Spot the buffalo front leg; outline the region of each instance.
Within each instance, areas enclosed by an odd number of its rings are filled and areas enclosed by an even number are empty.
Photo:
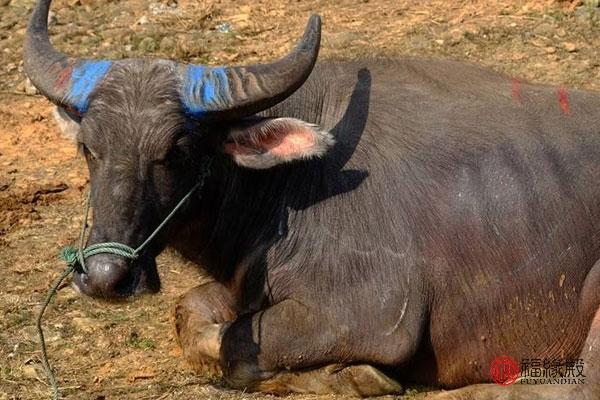
[[[359,396],[373,396],[397,393],[402,390],[400,385],[372,366],[364,364],[355,365],[339,364],[340,360],[349,360],[353,354],[351,334],[348,329],[338,325],[329,318],[321,316],[302,304],[291,300],[286,300],[265,310],[241,317],[227,327],[223,336],[220,356],[224,379],[232,386],[239,389],[280,394],[290,393],[339,394]]]
[[[237,316],[235,302],[231,294],[224,286],[217,282],[210,282],[194,288],[182,297],[176,306],[175,313],[176,330],[179,342],[182,348],[184,357],[193,369],[203,374],[215,375],[220,374],[219,355],[223,333],[225,329]]]

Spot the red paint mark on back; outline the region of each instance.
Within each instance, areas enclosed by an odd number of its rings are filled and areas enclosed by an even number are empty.
[[[521,82],[519,78],[513,77],[512,80],[512,97],[515,102],[519,104],[522,104],[521,88]]]
[[[558,103],[561,109],[565,115],[570,115],[570,107],[569,103],[567,90],[565,86],[563,85],[562,85],[558,88],[557,93],[557,97]]]

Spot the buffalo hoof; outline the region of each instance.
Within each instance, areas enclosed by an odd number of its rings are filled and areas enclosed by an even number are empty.
[[[216,377],[222,375],[219,359],[219,354],[223,332],[236,315],[232,299],[227,291],[215,281],[199,286],[191,290],[181,298],[175,309],[175,322],[178,339],[183,351],[184,357],[192,369],[205,376]]]
[[[334,394],[359,397],[381,396],[400,393],[404,390],[399,383],[390,378],[374,367],[369,365],[356,365],[346,366],[339,364],[332,364],[318,369],[303,371],[286,371],[277,373],[272,377],[255,385],[254,390],[277,394],[299,393],[312,394]]]
[[[222,377],[222,372],[219,361],[218,352],[220,348],[223,327],[222,324],[208,324],[203,326],[194,326],[193,329],[186,329],[183,334],[179,332],[179,338],[183,351],[184,357],[190,368],[200,375],[213,378]]]

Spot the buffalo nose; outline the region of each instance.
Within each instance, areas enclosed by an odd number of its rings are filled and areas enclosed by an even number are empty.
[[[127,296],[132,292],[136,285],[137,277],[127,259],[110,254],[100,254],[89,257],[85,262],[87,273],[76,273],[74,277],[74,283],[82,292],[93,297],[111,298]]]

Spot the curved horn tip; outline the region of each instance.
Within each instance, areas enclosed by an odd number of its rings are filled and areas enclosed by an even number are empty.
[[[322,20],[321,21],[321,16],[318,14],[314,13],[310,15],[308,24],[315,28],[316,29],[320,29]]]
[[[308,21],[305,31],[305,34],[308,34],[313,33],[319,35],[320,35],[321,31],[321,19],[320,15],[316,14],[311,14]]]
[[[307,23],[305,30],[301,39],[299,43],[297,44],[296,51],[306,52],[307,51],[313,51],[320,46],[321,28],[321,17],[317,14],[311,14]]]
[[[317,14],[312,14],[309,18],[303,35],[292,51],[284,57],[274,62],[243,67],[210,68],[210,74],[205,66],[184,65],[183,71],[181,96],[184,107],[191,117],[201,119],[231,119],[244,117],[266,109],[284,100],[297,90],[308,78],[316,62],[320,48],[321,30],[321,17]]]

